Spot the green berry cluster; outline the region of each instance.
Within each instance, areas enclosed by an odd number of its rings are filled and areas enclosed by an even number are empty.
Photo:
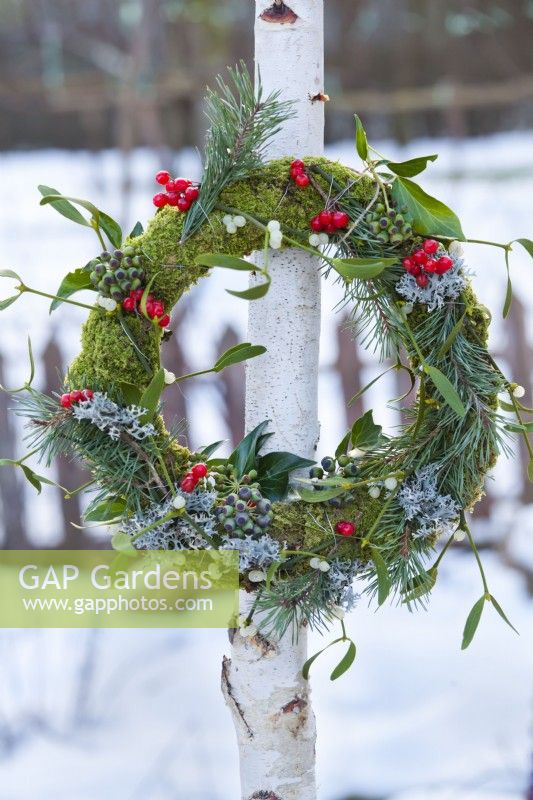
[[[223,505],[217,507],[215,512],[219,523],[227,534],[241,536],[249,535],[260,536],[269,528],[273,518],[271,501],[264,497],[257,486],[249,485],[244,485],[239,487],[237,491],[229,494],[222,500]]]
[[[310,469],[309,474],[310,478],[314,480],[314,486],[315,490],[328,489],[328,484],[320,485],[322,480],[336,475],[349,478],[357,478],[359,471],[357,464],[358,458],[347,455],[341,455],[336,458],[332,456],[327,456],[322,459],[320,466],[316,466]],[[329,499],[328,504],[334,508],[341,508],[346,502],[352,498],[351,494],[348,492],[342,496]]]
[[[142,287],[145,275],[144,268],[146,261],[146,257],[139,248],[129,245],[122,250],[117,249],[112,252],[104,252],[90,263],[91,270],[90,279],[102,297],[108,297],[118,302],[122,302],[132,291]]]
[[[400,244],[413,237],[413,230],[405,215],[408,211],[407,207],[403,206],[399,209],[393,201],[389,201],[389,209],[381,202],[375,205],[371,211],[367,214],[365,219],[376,239],[385,244]]]

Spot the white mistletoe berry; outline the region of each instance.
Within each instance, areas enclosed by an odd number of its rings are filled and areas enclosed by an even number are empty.
[[[277,220],[270,220],[267,225],[267,228],[269,232],[273,233],[277,231],[280,231],[281,225],[280,227],[280,222]]]
[[[369,490],[369,496],[373,499],[377,499],[380,497],[381,491],[379,487],[377,486],[371,486]]]
[[[390,491],[393,491],[398,486],[398,482],[396,478],[394,477],[390,477],[386,479],[385,478],[384,484],[385,488]]]
[[[233,222],[233,218],[231,215],[227,214],[222,218],[222,221],[225,226],[226,226]]]
[[[227,223],[226,228],[228,234],[235,234],[237,231],[237,227],[233,221],[229,221],[231,222]]]
[[[327,561],[324,560],[320,561],[318,569],[322,572],[328,572],[331,568],[331,566]]]
[[[454,540],[458,542],[460,542],[464,540],[466,536],[466,531],[460,528],[455,531],[454,536]]]
[[[180,495],[178,495],[173,499],[172,504],[175,510],[180,510],[186,507],[186,501],[184,497]]]
[[[331,615],[340,620],[344,619],[345,615],[345,609],[340,606],[336,605],[331,608]]]
[[[240,634],[245,638],[250,638],[256,635],[258,631],[257,626],[251,623],[247,625],[240,628]]]
[[[460,242],[457,241],[453,241],[448,248],[449,255],[453,258],[460,258],[463,256],[464,252],[463,248]]]
[[[318,234],[320,242],[320,244],[325,244],[323,245],[329,244],[329,238],[328,234],[324,233],[319,233],[321,234]]]
[[[314,233],[309,236],[309,244],[314,247],[318,247],[320,244],[320,238],[318,234]]]
[[[266,580],[267,574],[262,570],[251,570],[248,574],[249,580],[253,583],[259,583]]]
[[[166,369],[164,369],[164,382],[166,385],[170,385],[174,383],[176,379],[176,375],[172,372]]]
[[[319,569],[320,567],[321,559],[317,557],[312,557],[309,562],[309,565],[314,569]]]
[[[349,457],[352,458],[356,458],[361,457],[365,455],[365,451],[359,448],[354,448],[348,452]]]
[[[233,223],[238,227],[244,227],[246,224],[246,219],[243,215],[237,215],[233,217]]]
[[[514,398],[519,398],[517,399],[524,397],[525,393],[525,389],[523,386],[519,385],[515,385],[513,389],[512,390],[512,394]]]

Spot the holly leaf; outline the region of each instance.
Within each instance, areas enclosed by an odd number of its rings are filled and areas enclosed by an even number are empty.
[[[335,270],[348,282],[356,279],[361,280],[369,280],[374,278],[381,274],[386,268],[392,266],[397,263],[397,258],[349,258],[345,259],[332,259],[332,264]]]
[[[367,449],[371,449],[377,445],[381,436],[382,427],[374,423],[372,410],[369,410],[356,421],[353,426],[351,432],[351,439],[353,448]]]
[[[259,356],[266,352],[266,347],[257,345],[246,342],[234,346],[221,355],[213,367],[213,371],[219,372],[228,367]]]
[[[431,379],[439,392],[443,397],[446,402],[455,412],[462,419],[466,414],[466,410],[455,388],[446,376],[439,370],[435,367],[429,365],[425,365],[424,369],[426,373]]]
[[[358,155],[363,161],[367,161],[368,157],[368,144],[366,132],[359,116],[356,114],[354,115],[356,130],[356,147]]]
[[[481,617],[485,601],[485,596],[482,596],[474,605],[469,614],[466,621],[463,636],[461,648],[463,650],[467,649],[473,639],[479,624]]]
[[[403,162],[397,162],[387,161],[385,162],[388,168],[395,174],[402,177],[413,177],[422,172],[427,168],[429,162],[437,161],[438,155],[433,153],[432,155],[422,156],[407,160]]]
[[[266,420],[260,424],[248,434],[243,439],[230,456],[228,460],[235,468],[237,478],[239,479],[250,471],[254,467],[260,447],[264,441],[263,435],[265,430],[268,426],[270,420]]]
[[[465,241],[465,237],[459,220],[455,213],[445,204],[428,194],[417,184],[406,177],[398,176],[392,185],[392,196],[399,206],[406,206],[416,232],[425,235],[445,236]]]
[[[85,219],[75,206],[66,199],[64,199],[59,191],[50,187],[43,185],[39,185],[38,189],[41,195],[46,198],[54,198],[46,200],[58,213],[70,220],[85,227],[91,227],[89,221]]]
[[[63,299],[68,298],[79,291],[86,290],[95,290],[90,278],[90,272],[85,268],[80,268],[68,273],[62,281],[56,293],[58,297]],[[51,313],[61,305],[62,299],[54,299],[51,304],[48,312]]]
[[[262,493],[272,501],[282,501],[286,496],[288,491],[290,474],[296,470],[312,466],[316,462],[298,456],[289,452],[272,452],[260,457],[257,463],[258,479]]]

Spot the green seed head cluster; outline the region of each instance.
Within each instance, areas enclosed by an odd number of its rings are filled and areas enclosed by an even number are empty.
[[[91,263],[91,272],[90,277],[91,281],[101,295],[122,302],[132,290],[140,289],[143,285],[145,276],[146,257],[139,248],[130,245],[121,250],[117,249],[112,252],[105,251]]]
[[[398,208],[394,202],[389,202],[389,209],[382,203],[376,204],[371,211],[366,216],[366,220],[372,232],[376,237],[376,239],[386,244],[400,244],[413,237],[413,231],[411,225],[406,217],[408,210],[405,206]]]
[[[222,501],[223,505],[216,508],[217,519],[227,534],[234,536],[243,536],[247,535],[262,536],[269,527],[273,518],[271,501],[264,497],[257,486],[245,484],[239,487],[237,491],[229,494]]]
[[[309,475],[314,481],[314,487],[316,491],[330,488],[328,484],[320,484],[323,480],[331,477],[338,476],[354,479],[359,475],[358,461],[357,457],[343,454],[336,458],[332,456],[327,456],[322,459],[320,466],[316,466],[310,469]],[[328,504],[334,508],[341,508],[347,502],[352,499],[352,494],[348,491],[341,496],[329,499]]]

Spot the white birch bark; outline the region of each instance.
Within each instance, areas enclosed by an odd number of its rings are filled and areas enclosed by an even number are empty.
[[[232,634],[231,659],[225,657],[222,672],[222,688],[234,720],[239,748],[242,800],[315,800],[315,722],[308,683],[302,679],[301,671],[307,657],[307,630],[301,629],[296,644],[290,631],[280,640],[260,636],[244,637],[237,631]],[[320,320],[320,283],[319,264],[316,259],[297,250],[271,251],[268,265],[273,285],[265,298],[250,303],[248,340],[267,347],[267,355],[247,364],[246,399],[246,429],[250,429],[269,418],[274,435],[268,442],[268,450],[288,450],[314,459],[319,436],[317,397]],[[265,92],[282,89],[284,98],[294,100],[297,117],[288,121],[270,147],[269,157],[320,155],[323,151],[324,106],[322,102],[312,102],[311,97],[323,91],[323,0],[293,0],[283,23],[260,18],[269,6],[268,0],[256,0],[256,63]],[[246,595],[240,602],[244,613],[254,596]],[[263,254],[255,254],[256,263],[261,264]]]

